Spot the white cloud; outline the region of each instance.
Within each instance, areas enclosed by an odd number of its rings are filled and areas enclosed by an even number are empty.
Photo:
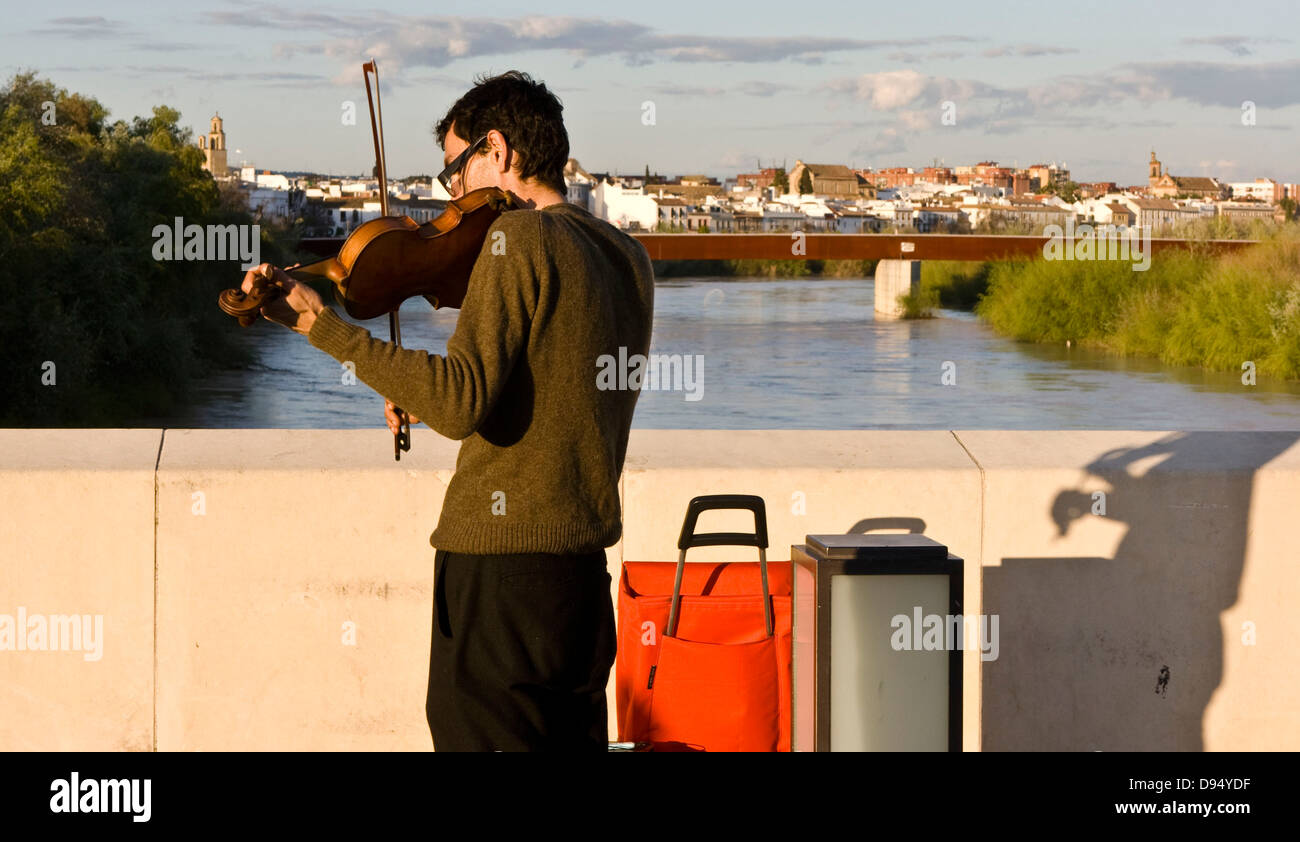
[[[1079,52],[1078,48],[1033,44],[1019,44],[986,49],[981,53],[984,57],[991,58],[1011,56],[1018,57],[1038,57],[1048,55],[1056,55],[1073,54]]]
[[[661,33],[645,25],[626,20],[533,15],[512,19],[457,16],[408,16],[385,13],[358,15],[287,9],[274,4],[257,4],[239,10],[203,12],[206,21],[220,26],[243,27],[318,34],[322,41],[279,45],[283,55],[308,50],[348,59],[361,55],[383,58],[389,65],[441,67],[459,59],[515,54],[532,50],[560,50],[582,58],[600,55],[619,56],[632,65],[662,61],[687,63],[708,62],[736,62],[755,63],[789,61],[816,64],[824,62],[828,53],[920,46],[977,40],[967,36],[940,36],[906,39],[867,40],[824,36],[713,36]],[[354,33],[340,38],[338,32]]]
[[[1179,43],[1191,46],[1212,46],[1221,48],[1232,55],[1240,57],[1250,55],[1255,52],[1250,45],[1255,44],[1266,44],[1291,43],[1291,39],[1229,35],[1218,35],[1205,37],[1183,38]]]
[[[865,74],[855,77],[830,81],[823,87],[833,93],[847,94],[857,101],[864,102],[876,110],[892,111],[916,104],[937,105],[945,100],[967,100],[979,97],[997,97],[1002,93],[999,89],[978,82],[947,77],[926,75],[910,69]]]

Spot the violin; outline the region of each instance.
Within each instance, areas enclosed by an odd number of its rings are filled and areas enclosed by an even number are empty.
[[[297,281],[322,276],[333,282],[336,301],[355,319],[364,320],[395,312],[405,300],[418,295],[431,300],[435,307],[458,308],[463,302],[470,275],[489,229],[502,212],[517,207],[516,197],[495,187],[485,187],[450,202],[437,218],[421,225],[406,216],[382,216],[363,223],[348,236],[337,255],[306,265],[295,265],[282,270]],[[258,275],[250,293],[229,289],[220,294],[218,304],[225,313],[237,317],[241,326],[250,326],[258,318],[260,308],[284,295],[282,289]]]
[[[393,344],[401,344],[397,309],[405,300],[421,294],[436,307],[458,308],[463,302],[471,273],[491,225],[505,211],[519,207],[517,197],[496,187],[481,188],[452,201],[438,217],[421,225],[406,216],[389,216],[377,66],[372,59],[363,65],[380,185],[381,216],[363,223],[349,235],[336,256],[305,265],[296,264],[283,270],[296,280],[325,276],[333,283],[336,300],[350,316],[361,321],[388,313]],[[261,308],[285,293],[267,277],[257,276],[249,293],[234,289],[224,290],[217,301],[223,311],[237,318],[241,326],[249,327],[257,320]],[[399,408],[395,409],[402,425],[394,436],[394,458],[399,461],[401,451],[410,449],[409,415]],[[370,74],[376,78],[373,100],[371,95]]]

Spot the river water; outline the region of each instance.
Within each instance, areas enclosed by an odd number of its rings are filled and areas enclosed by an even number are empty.
[[[678,389],[642,390],[633,425],[642,428],[783,429],[1025,429],[1300,430],[1300,382],[1242,385],[1240,374],[1167,366],[1157,361],[1115,358],[1079,348],[1020,343],[999,337],[969,313],[941,310],[933,320],[876,321],[873,316],[873,282],[869,279],[769,279],[684,278],[657,283],[652,354],[689,356],[702,376]],[[137,426],[193,428],[383,428],[383,399],[363,383],[344,385],[340,364],[294,332],[264,320],[240,332],[261,360],[254,368],[220,373],[197,385],[198,401],[173,417],[141,419]],[[400,312],[404,346],[442,354],[459,311],[436,311],[420,298],[407,301]],[[359,323],[387,341],[387,317]]]

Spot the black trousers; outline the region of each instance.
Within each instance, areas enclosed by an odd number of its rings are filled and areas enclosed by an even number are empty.
[[[575,555],[545,554],[471,555],[435,551],[434,607],[426,712],[435,751],[608,751],[606,686],[616,653],[616,628],[604,551]]]

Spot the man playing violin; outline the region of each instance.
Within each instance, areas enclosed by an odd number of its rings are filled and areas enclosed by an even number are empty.
[[[570,151],[560,102],[542,83],[514,71],[479,80],[435,126],[446,167],[439,178],[453,198],[490,185],[514,194],[522,205],[495,220],[480,252],[445,356],[398,347],[341,318],[310,288],[268,265],[247,273],[242,288],[249,292],[258,273],[269,272],[286,295],[262,308],[263,316],[290,327],[336,359],[354,363],[356,376],[384,396],[389,429],[398,431],[397,405],[462,445],[431,543],[435,550],[434,603],[426,714],[436,750],[608,750],[606,687],[615,656],[616,630],[604,548],[618,542],[622,527],[618,485],[638,390],[601,388],[596,378],[600,356],[648,354],[653,310],[653,272],[647,253],[636,240],[566,200],[563,172]]]

